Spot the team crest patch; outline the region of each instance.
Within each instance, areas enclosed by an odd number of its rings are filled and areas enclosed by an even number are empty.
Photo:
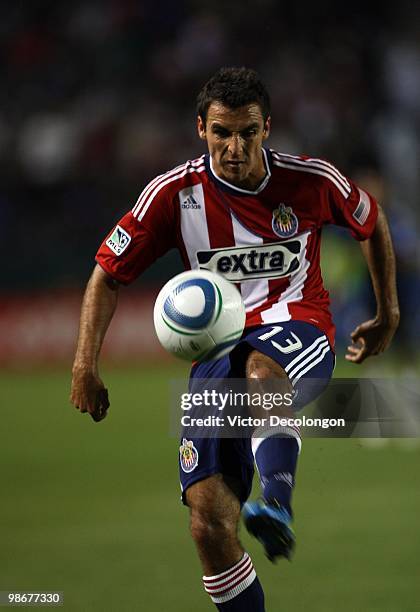
[[[183,438],[182,443],[179,450],[180,452],[180,461],[183,472],[190,473],[195,469],[198,464],[198,452],[194,445],[192,441]]]
[[[295,235],[298,229],[298,220],[291,207],[281,203],[278,208],[273,210],[272,227],[275,234],[282,238],[288,238]]]
[[[122,254],[131,242],[131,237],[121,226],[117,225],[111,235],[106,241],[106,245],[118,256]]]

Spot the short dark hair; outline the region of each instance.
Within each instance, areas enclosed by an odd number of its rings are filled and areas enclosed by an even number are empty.
[[[257,103],[261,109],[264,120],[265,122],[270,115],[270,100],[269,95],[259,76],[255,70],[243,67],[223,67],[216,72],[205,84],[197,96],[197,114],[206,122],[208,108],[213,101],[219,102],[232,109],[236,109],[245,105],[253,103]]]

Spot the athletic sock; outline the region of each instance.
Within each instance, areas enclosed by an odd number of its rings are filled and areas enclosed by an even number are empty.
[[[263,497],[267,503],[277,503],[288,511],[292,517],[291,500],[292,492],[295,482],[295,474],[300,445],[300,438],[294,437],[288,437],[270,436],[272,437],[252,439],[254,457],[259,473]]]
[[[211,576],[203,576],[204,587],[219,610],[225,612],[265,612],[264,601],[264,594],[249,555],[245,552],[241,560],[231,568],[217,575]]]

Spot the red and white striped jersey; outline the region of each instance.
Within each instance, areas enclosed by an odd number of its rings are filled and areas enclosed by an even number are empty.
[[[122,218],[100,246],[96,260],[106,272],[123,284],[130,283],[159,257],[174,247],[179,249],[186,269],[203,268],[217,272],[240,287],[247,311],[247,326],[276,323],[292,319],[309,322],[323,330],[334,346],[334,328],[329,310],[329,296],[323,285],[320,267],[320,243],[322,227],[328,223],[347,227],[357,240],[370,238],[376,223],[377,207],[375,200],[344,176],[329,162],[315,158],[277,153],[273,150],[262,149],[267,175],[255,191],[238,188],[222,180],[215,174],[209,154],[185,163],[151,181],[143,191],[133,209]]]

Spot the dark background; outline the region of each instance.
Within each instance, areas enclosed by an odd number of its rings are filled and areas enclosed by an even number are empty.
[[[352,328],[375,313],[370,284],[358,244],[336,228],[326,230],[323,242],[323,274],[331,295],[338,336],[336,377],[419,378],[419,296],[420,3],[411,2],[291,2],[264,0],[258,2],[85,0],[45,2],[17,0],[0,4],[0,253],[2,268],[0,287],[0,490],[0,590],[64,591],[64,611],[81,612],[195,612],[215,609],[201,587],[201,568],[188,531],[188,511],[180,504],[177,462],[179,441],[169,435],[169,391],[175,378],[185,381],[189,366],[169,357],[157,344],[152,323],[153,299],[163,282],[180,268],[177,254],[169,254],[129,288],[124,289],[102,353],[100,372],[110,393],[109,417],[97,424],[71,407],[68,397],[82,290],[92,269],[98,245],[120,216],[132,207],[145,184],[156,175],[204,151],[195,131],[195,93],[221,65],[246,65],[258,69],[272,94],[273,132],[268,144],[282,151],[325,157],[379,198],[387,212],[397,252],[402,321],[391,350],[356,367],[342,358]],[[418,563],[420,490],[417,485],[420,460],[419,428],[413,420],[410,438],[389,440],[374,432],[371,439],[304,439],[294,498],[295,523],[298,545],[293,563],[269,564],[259,544],[241,529],[241,538],[265,587],[267,611],[318,612],[417,612],[419,599]],[[256,481],[252,498],[261,495]]]
[[[273,0],[254,2],[141,1],[3,2],[0,24],[0,205],[2,288],[5,294],[73,288],[81,289],[89,276],[98,244],[120,216],[132,207],[145,184],[156,175],[204,151],[195,131],[195,93],[220,65],[248,65],[260,71],[272,97],[273,132],[268,145],[283,151],[325,157],[379,198],[388,213],[398,258],[400,294],[403,312],[399,344],[414,353],[413,331],[420,328],[418,311],[419,275],[418,205],[420,156],[420,6],[404,0],[397,3],[280,2]],[[327,233],[325,274],[338,324],[338,339],[345,342],[351,327],[374,309],[370,287],[355,245],[349,245],[347,235]],[[175,251],[145,274],[143,285],[158,285],[181,268]]]

